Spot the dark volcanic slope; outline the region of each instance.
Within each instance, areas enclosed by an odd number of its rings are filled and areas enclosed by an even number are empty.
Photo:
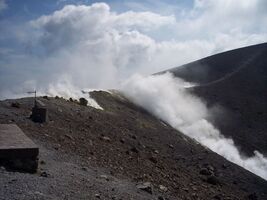
[[[176,76],[191,82],[199,83],[200,85],[194,88],[193,92],[206,100],[209,106],[219,105],[223,107],[225,112],[218,115],[215,123],[224,135],[232,137],[239,147],[241,147],[242,151],[251,154],[254,150],[258,150],[267,156],[267,43],[263,44],[255,45],[226,52],[211,56],[170,70]]]
[[[0,123],[16,123],[21,129],[41,147],[40,158],[40,171],[36,175],[8,172],[0,169],[0,199],[112,199],[157,200],[160,195],[169,200],[182,199],[227,199],[231,200],[244,199],[267,199],[267,182],[253,174],[229,162],[220,156],[206,149],[199,144],[160,121],[124,98],[104,92],[95,92],[91,94],[105,110],[100,110],[83,106],[61,99],[42,99],[49,109],[49,123],[42,124],[34,123],[28,118],[32,104],[33,98],[28,98],[13,100],[7,100],[0,102]],[[138,189],[134,185],[150,181],[154,187],[153,194]],[[20,102],[20,108],[11,107],[12,102]],[[43,170],[49,174],[47,178],[39,175]]]

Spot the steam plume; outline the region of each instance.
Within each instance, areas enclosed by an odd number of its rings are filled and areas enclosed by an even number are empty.
[[[201,99],[189,93],[185,88],[188,84],[182,80],[174,77],[169,73],[166,74],[146,77],[138,75],[136,75],[131,78],[122,85],[121,89],[127,97],[137,104],[143,107],[159,118],[170,124],[174,128],[193,138],[205,146],[224,157],[228,160],[239,165],[263,178],[267,181],[267,159],[256,150],[253,157],[243,157],[236,147],[232,139],[225,138],[207,119],[209,112],[208,108]]]

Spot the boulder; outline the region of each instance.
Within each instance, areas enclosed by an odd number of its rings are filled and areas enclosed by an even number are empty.
[[[145,182],[145,183],[137,185],[137,188],[144,191],[150,193],[148,194],[153,194],[153,187],[151,183],[149,182]]]
[[[207,175],[205,176],[212,175],[212,172],[206,168],[202,168],[200,171],[201,176],[202,175]]]
[[[159,188],[161,192],[167,192],[168,190],[168,188],[162,185],[159,185]]]
[[[11,105],[11,107],[18,108],[20,108],[20,103],[16,102],[12,102]]]
[[[214,185],[216,185],[220,184],[220,182],[218,178],[212,175],[213,176],[209,176],[207,179],[207,183]]]
[[[88,102],[85,98],[84,99],[83,97],[79,99],[79,104],[83,106],[87,106]]]

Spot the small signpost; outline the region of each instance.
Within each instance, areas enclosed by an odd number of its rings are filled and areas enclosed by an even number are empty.
[[[36,90],[34,91],[30,91],[26,93],[30,94],[34,94],[34,107],[32,108],[32,112],[31,119],[35,122],[43,123],[48,121],[48,112],[46,107],[44,103],[39,100],[37,100],[37,95],[35,94],[37,94]]]
[[[30,94],[34,94],[34,106],[38,105],[37,104],[36,99],[37,101],[36,96],[36,92],[37,94],[36,90],[34,91],[30,91],[26,93]]]

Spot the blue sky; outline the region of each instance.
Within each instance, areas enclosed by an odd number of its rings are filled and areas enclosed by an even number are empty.
[[[161,12],[167,14],[173,13],[170,9],[168,11],[161,7],[163,5],[175,8],[178,7],[189,8],[193,6],[193,0],[179,0],[181,1],[169,0],[162,1],[154,0],[130,1],[124,0],[117,0],[101,1],[85,0],[81,1],[77,0],[28,0],[7,0],[6,3],[8,5],[8,9],[7,9],[1,13],[1,18],[18,20],[20,21],[32,19],[42,15],[48,14],[56,10],[61,9],[66,5],[70,4],[79,5],[83,4],[84,5],[90,5],[96,2],[104,2],[108,3],[113,10],[119,12],[126,11],[130,9],[136,11],[154,11]]]
[[[96,2],[87,0],[82,1],[66,0],[0,0],[0,97],[5,97],[13,93],[18,93],[29,87],[38,88],[44,91],[56,85],[67,83],[76,87],[103,88],[116,88],[120,82],[128,78],[135,73],[149,74],[186,63],[209,55],[244,46],[260,43],[267,41],[267,0],[253,0],[249,1],[237,0],[183,0],[177,1],[171,0],[161,1],[157,0],[129,1],[121,1],[117,0]]]

